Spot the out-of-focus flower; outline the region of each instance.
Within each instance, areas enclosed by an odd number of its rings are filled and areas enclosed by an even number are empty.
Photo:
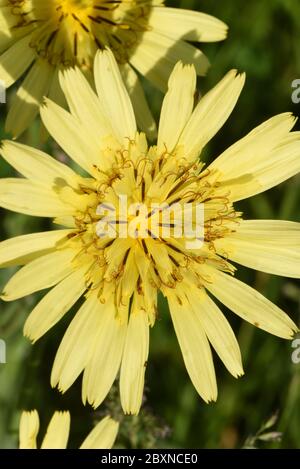
[[[186,41],[211,42],[223,40],[227,33],[227,26],[221,21],[207,14],[188,10],[164,7],[164,0],[0,0],[0,78],[8,88],[25,74],[25,78],[18,90],[7,117],[7,130],[17,136],[25,130],[35,116],[45,95],[59,104],[64,103],[64,98],[59,85],[58,74],[59,70],[78,65],[88,77],[92,78],[93,61],[96,51],[108,46],[113,50],[134,103],[138,120],[142,130],[146,130],[151,136],[155,135],[155,124],[150,112],[136,71],[145,76],[156,86],[165,90],[168,78],[174,65],[179,59],[194,63],[198,74],[205,74],[209,64],[207,59],[202,52]]]
[[[58,412],[57,410],[54,414],[48,426],[46,434],[41,445],[41,449],[66,449],[68,443],[71,419],[69,411]],[[97,424],[84,441],[79,449],[111,449],[117,436],[119,425],[116,421],[109,417],[106,417]],[[24,411],[21,416],[19,432],[19,445],[20,449],[37,449],[37,438],[39,430],[39,413],[35,410],[30,412]]]

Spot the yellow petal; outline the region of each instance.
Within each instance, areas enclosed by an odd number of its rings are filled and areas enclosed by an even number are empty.
[[[31,341],[35,342],[41,337],[61,319],[84,293],[86,288],[85,272],[87,268],[83,269],[79,269],[63,280],[46,295],[42,299],[30,314],[24,326],[24,335],[28,337]]]
[[[49,232],[43,232],[20,236],[6,240],[0,243],[0,264],[1,268],[13,265],[21,265],[26,264],[31,257],[41,252],[55,248],[58,243],[63,242],[72,231],[70,230],[54,230]]]
[[[7,6],[7,2],[5,2],[1,0],[0,4],[4,4],[3,5],[0,10],[0,18],[1,36],[0,34],[1,41],[1,45],[0,50],[5,49],[6,44],[2,46],[2,39],[5,43],[4,38],[8,38],[12,39],[13,35],[12,32],[12,28],[15,24],[15,17],[12,12],[11,6]],[[3,34],[3,39],[2,36],[2,32]]]
[[[295,124],[295,117],[290,113],[282,113],[271,118],[255,128],[244,137],[232,145],[213,161],[209,167],[212,169],[217,169],[222,173],[223,179],[236,178],[243,174],[247,174],[254,164],[256,165],[263,161],[268,154],[277,146],[280,145],[281,141],[287,136]]]
[[[71,273],[73,268],[71,262],[77,253],[72,249],[63,249],[63,250],[52,252],[34,260],[20,269],[9,281],[4,288],[1,299],[5,301],[10,301],[18,299],[43,289],[50,288],[58,283]]]
[[[123,410],[126,414],[131,414],[135,415],[139,412],[142,402],[144,386],[144,380],[149,351],[149,323],[147,313],[143,311],[134,312],[134,304],[132,313],[131,311],[127,332],[124,351],[121,368],[120,379],[120,388],[121,402]]]
[[[209,61],[199,49],[181,40],[175,40],[157,32],[153,31],[145,31],[143,35],[142,43],[136,49],[130,57],[130,63],[143,75],[150,80],[153,84],[164,92],[166,89],[169,77],[176,63],[181,60],[186,64],[194,63],[197,75],[205,75],[209,66]]]
[[[52,387],[58,386],[59,390],[64,392],[73,384],[89,361],[93,350],[93,346],[96,339],[100,324],[103,306],[97,297],[97,292],[88,297],[83,305],[75,315],[64,336],[58,349],[53,366],[51,377],[51,383]]]
[[[249,286],[231,276],[220,271],[215,270],[212,276],[212,283],[207,283],[206,287],[216,298],[235,313],[245,320],[258,327],[270,333],[283,338],[290,339],[298,329],[291,319],[279,308],[258,292]]]
[[[29,47],[30,37],[26,36],[15,43],[0,56],[0,78],[4,81],[6,88],[10,87],[14,83],[16,82],[30,65],[35,57],[35,53],[33,49]]]
[[[99,326],[98,333],[93,348],[90,360],[84,372],[82,394],[84,402],[88,401],[95,408],[101,404],[107,395],[114,381],[119,370],[124,347],[127,325],[125,321],[121,322],[116,317],[116,312],[113,302],[109,302],[105,305],[105,309],[99,314],[101,322]]]
[[[179,8],[153,8],[148,23],[154,30],[174,39],[184,39],[189,41],[210,42],[220,41],[226,38],[228,28],[223,22],[216,18],[205,13]]]
[[[23,412],[21,416],[19,431],[19,449],[37,449],[37,444],[36,439],[38,434],[39,428],[39,419],[38,412],[36,410],[29,412]]]
[[[180,61],[175,67],[170,77],[168,91],[164,99],[161,113],[158,137],[158,152],[169,151],[167,152],[172,152],[178,141],[180,136],[192,113],[194,105],[194,98],[196,87],[196,72],[194,67],[189,65],[183,66]]]
[[[38,113],[40,104],[42,103],[43,97],[47,95],[50,87],[54,71],[48,62],[39,60],[32,67],[28,73],[13,99],[12,104],[8,112],[6,123],[6,131],[12,133],[14,138],[18,137],[22,133],[26,130]]]
[[[59,79],[60,72],[60,68],[58,65],[55,70],[53,76],[51,84],[49,89],[48,96],[49,100],[53,101],[54,102],[60,106],[64,108],[67,108],[67,103],[66,98],[60,84]]]
[[[215,246],[219,253],[238,263],[257,270],[286,277],[296,278],[300,278],[300,223],[295,223],[286,221],[260,220],[251,220],[249,221],[242,221],[238,227],[236,232],[225,238],[216,241]]]
[[[46,105],[42,107],[40,111],[43,122],[50,134],[65,152],[69,156],[80,166],[88,172],[88,173],[93,174],[93,166],[99,157],[99,144],[91,132],[83,132],[83,127],[77,119],[59,106],[48,99],[44,101]]]
[[[0,206],[12,211],[34,216],[45,217],[54,217],[65,216],[74,214],[74,209],[73,207],[62,202],[54,191],[41,185],[35,184],[31,181],[23,179],[12,178],[8,179],[0,179]]]
[[[36,183],[46,184],[50,189],[58,179],[62,179],[74,187],[78,186],[77,182],[78,176],[66,165],[58,161],[41,151],[26,145],[6,140],[2,142],[1,150],[1,154],[6,161],[17,170],[20,174]]]
[[[113,133],[112,129],[105,115],[101,102],[82,73],[78,68],[74,69],[70,68],[60,73],[60,82],[71,112],[83,125],[92,131],[98,137],[110,135]],[[77,93],[74,93],[74,88],[81,91]]]
[[[107,118],[110,122],[112,127],[116,132],[122,144],[124,139],[134,139],[137,130],[133,107],[124,83],[122,79],[120,71],[116,61],[111,51],[107,49],[101,52],[99,51],[96,56],[94,69],[97,92]]]
[[[70,428],[70,413],[65,411],[66,412],[55,412],[48,426],[46,434],[41,445],[41,449],[66,449],[68,441]]]
[[[300,171],[300,132],[289,132],[295,124],[295,119],[290,113],[286,113],[273,117],[256,128],[245,137],[229,148],[210,165],[209,169],[217,169],[222,173],[219,179],[220,185],[219,189],[222,193],[230,191],[230,200],[235,201],[247,198],[267,190],[277,185],[296,174]]]
[[[146,98],[142,85],[136,73],[133,69],[129,64],[124,64],[120,69],[128,92],[133,106],[138,125],[141,131],[145,132],[147,136],[151,141],[157,138],[157,130],[155,121],[153,117]]]
[[[130,249],[124,268],[123,274],[120,283],[120,287],[122,298],[122,303],[126,305],[126,301],[130,299],[135,290],[139,275],[137,266],[135,262],[135,256],[134,249]]]
[[[255,237],[256,240],[260,242],[268,242],[268,244],[277,244],[278,241],[285,241],[287,245],[299,246],[300,240],[300,223],[282,220],[263,220],[242,220],[236,228],[236,234],[235,232],[230,236],[251,240]]]
[[[199,318],[189,306],[180,306],[176,298],[168,298],[171,316],[177,337],[182,353],[186,367],[192,382],[200,396],[208,403],[217,399],[217,387],[214,367],[211,350],[203,327]]]
[[[297,134],[298,141],[290,142],[288,137],[286,142],[282,142],[281,146],[277,148],[271,153],[269,158],[266,158],[261,166],[257,167],[253,165],[251,172],[252,180],[249,180],[248,184],[238,185],[239,181],[233,182],[234,186],[234,190],[232,190],[231,182],[225,181],[220,187],[227,186],[231,192],[230,197],[231,201],[236,201],[244,199],[265,191],[280,184],[290,178],[294,176],[300,172],[300,132],[293,132],[293,134]],[[256,183],[257,181],[259,186],[258,188]]]
[[[13,40],[9,30],[7,30],[5,26],[2,22],[2,13],[0,10],[0,53],[1,55],[11,47],[11,45],[15,43],[15,41]],[[0,63],[0,69],[1,67],[1,61]],[[9,79],[11,79],[11,76],[9,76]]]
[[[198,314],[207,336],[212,345],[228,370],[233,376],[238,377],[244,374],[241,357],[240,348],[230,325],[220,310],[212,300],[208,296],[205,292],[196,291],[193,296],[189,296],[193,308],[196,314]],[[189,295],[193,294],[190,290]]]
[[[119,425],[116,421],[109,417],[106,417],[100,421],[90,433],[84,441],[80,447],[80,449],[111,449],[113,446],[118,433]]]
[[[234,108],[244,86],[245,78],[244,74],[239,75],[235,70],[231,70],[221,81],[200,100],[184,130],[178,144],[184,146],[185,159],[192,160],[196,159],[204,147],[216,134],[227,120]]]

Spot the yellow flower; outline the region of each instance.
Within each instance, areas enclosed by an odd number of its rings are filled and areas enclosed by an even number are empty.
[[[66,449],[68,441],[70,428],[70,421],[71,419],[69,411],[58,412],[57,410],[54,414],[48,426],[46,434],[41,445],[41,449]],[[119,425],[116,421],[109,417],[105,417],[97,424],[84,441],[79,449],[111,449],[117,436]],[[39,430],[39,413],[35,410],[28,412],[23,412],[21,416],[19,432],[19,449],[37,449],[37,437]]]
[[[148,146],[145,134],[138,133],[132,105],[112,53],[105,51],[97,54],[94,72],[98,97],[78,69],[71,69],[61,74],[61,83],[70,109],[69,113],[48,99],[41,112],[44,124],[57,143],[88,175],[79,177],[73,170],[38,150],[13,142],[3,142],[2,155],[24,178],[2,179],[0,183],[0,205],[7,209],[35,216],[55,217],[54,223],[66,227],[60,230],[26,235],[0,243],[0,262],[1,266],[24,265],[5,286],[1,299],[11,301],[44,289],[52,288],[28,317],[24,333],[34,342],[46,333],[84,294],[85,300],[71,322],[58,350],[51,377],[52,385],[65,392],[83,371],[82,399],[97,407],[104,400],[120,369],[121,402],[125,413],[137,413],[141,405],[149,343],[149,326],[154,325],[157,314],[157,295],[160,290],[168,300],[172,318],[187,370],[196,389],[206,402],[217,399],[217,386],[210,345],[214,348],[230,372],[236,377],[243,374],[239,347],[229,323],[212,299],[211,294],[238,315],[258,327],[280,337],[289,339],[298,328],[286,314],[255,290],[233,277],[235,269],[230,260],[263,271],[296,278],[300,277],[300,224],[286,221],[244,220],[232,203],[265,191],[294,175],[300,170],[300,132],[290,132],[296,120],[288,113],[273,117],[227,150],[206,168],[198,158],[206,144],[218,131],[232,112],[244,84],[244,76],[231,71],[195,106],[196,71],[194,67],[177,64],[169,80],[169,88],[162,107],[157,146]],[[166,202],[179,210],[185,203],[204,204],[204,244],[193,249],[186,245],[190,235],[175,236],[177,213],[168,224],[169,236],[163,234],[164,222],[159,222],[160,231],[156,239],[141,230],[141,217],[121,210],[117,221],[110,220],[116,236],[100,236],[98,228],[104,217],[99,208],[117,206],[121,196],[126,196],[129,204],[142,203],[149,209],[144,219],[149,223],[155,215],[150,206]],[[123,237],[123,229],[134,223],[136,236]]]
[[[180,59],[188,63],[193,62],[199,75],[205,75],[209,64],[204,54],[186,41],[201,42],[213,42],[223,40],[227,33],[227,26],[219,20],[206,14],[188,10],[164,7],[164,0],[0,0],[0,60],[0,78],[8,88],[26,72],[26,76],[15,97],[7,118],[7,130],[17,136],[23,132],[37,113],[44,95],[60,104],[64,104],[64,98],[59,87],[58,74],[59,70],[77,65],[90,77],[96,51],[107,46],[112,49],[121,67],[122,73],[135,106],[139,126],[153,137],[156,133],[155,124],[150,112],[136,71],[145,76],[158,88],[165,90],[168,78],[175,63]]]

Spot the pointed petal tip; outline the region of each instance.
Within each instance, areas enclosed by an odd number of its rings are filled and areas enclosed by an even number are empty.
[[[62,395],[65,394],[68,389],[68,388],[64,386],[61,382],[58,382],[58,384],[56,386],[58,390]]]
[[[113,57],[114,57],[114,55],[111,49],[110,49],[107,45],[103,51],[104,54],[108,54]]]
[[[229,34],[229,27],[225,22],[221,22],[223,23],[224,31],[224,38],[223,40],[227,38]]]
[[[49,98],[45,97],[44,97],[42,102],[40,106],[40,113],[46,109],[48,105],[49,100],[50,102]]]
[[[38,340],[34,338],[31,331],[30,332],[29,327],[26,326],[26,322],[23,328],[23,334],[24,338],[30,341],[32,345]]]
[[[62,392],[60,388],[59,380],[52,372],[50,379],[50,384],[52,389],[56,389],[56,387],[59,392]]]
[[[242,81],[243,82],[245,82],[246,76],[246,72],[242,72],[235,68],[234,68],[230,70],[229,70],[227,74],[228,78],[232,79],[233,80],[238,79]],[[226,75],[225,76],[226,78]]]
[[[202,397],[207,404],[212,404],[216,402],[218,397],[217,393],[216,395],[211,396],[205,399]]]
[[[95,57],[95,61],[96,59],[98,60],[105,56],[108,57],[113,57],[114,59],[114,55],[111,50],[108,46],[105,46],[105,48],[97,51]]]
[[[90,400],[87,396],[87,403],[94,409],[92,410],[97,410],[104,400],[104,398],[100,400],[95,398],[91,399],[90,397]]]
[[[292,331],[291,330],[291,335],[290,339],[292,340],[294,339],[296,335],[300,333],[300,330],[296,324],[295,325]]]
[[[137,416],[139,414],[140,410],[140,408],[138,409],[134,408],[130,408],[126,407],[126,408],[122,406],[123,411],[126,416]]]
[[[3,139],[5,140],[1,140],[0,143],[0,149],[2,152],[7,144],[8,142],[9,144],[9,140]]]
[[[206,76],[208,72],[211,67],[211,64],[209,60],[207,58],[206,64],[205,62],[205,67],[203,64],[203,68],[201,72],[197,71],[197,75],[201,77],[202,77]]]
[[[16,141],[21,134],[22,133],[18,133],[14,132],[14,130],[10,127],[6,125],[5,126],[5,133],[7,133],[11,135],[11,139],[14,141]]]
[[[291,340],[295,339],[295,336],[300,333],[300,330],[298,326],[288,317],[289,321],[290,319],[289,330],[284,336],[282,334],[282,338],[289,340]]]
[[[241,378],[245,375],[245,373],[243,369],[241,369],[241,370],[237,372],[234,374],[233,373],[234,378],[238,379]]]
[[[209,392],[209,394],[200,393],[199,390],[198,391],[196,387],[196,391],[197,391],[199,395],[203,400],[206,404],[212,404],[216,402],[218,398],[218,389],[211,389]]]
[[[83,394],[85,395],[82,394],[82,401],[84,404],[85,405],[89,405],[95,410],[100,406],[101,402],[99,404],[96,399],[87,393]]]
[[[13,301],[9,299],[9,297],[5,291],[3,291],[0,295],[0,300],[7,302],[11,301]]]
[[[52,382],[52,377],[50,383],[52,389],[56,389],[57,383],[53,381]]]

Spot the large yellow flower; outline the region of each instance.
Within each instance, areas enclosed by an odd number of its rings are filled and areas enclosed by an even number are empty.
[[[35,216],[55,217],[54,223],[66,227],[60,230],[26,235],[0,243],[0,262],[1,266],[24,265],[5,286],[1,299],[11,301],[44,289],[52,288],[31,313],[25,325],[25,335],[35,342],[61,319],[66,312],[84,295],[85,300],[71,322],[58,350],[50,382],[64,393],[83,371],[83,399],[96,407],[101,404],[120,370],[121,402],[125,413],[137,413],[141,405],[149,342],[149,326],[154,325],[157,314],[157,295],[160,290],[168,300],[172,318],[187,370],[196,389],[206,402],[217,399],[217,388],[210,343],[235,378],[243,374],[239,347],[229,324],[210,296],[215,297],[234,312],[254,325],[280,337],[290,339],[297,328],[285,313],[252,288],[234,278],[235,269],[229,260],[263,271],[291,277],[300,277],[300,225],[289,221],[245,220],[232,204],[266,190],[296,174],[300,168],[300,137],[298,132],[290,133],[296,120],[288,113],[273,117],[223,153],[207,169],[198,158],[207,143],[225,122],[235,105],[244,84],[244,76],[231,71],[194,107],[196,72],[194,67],[177,64],[169,80],[169,88],[162,107],[157,146],[148,146],[145,134],[138,133],[132,105],[111,51],[97,53],[95,65],[96,96],[79,70],[71,69],[61,74],[61,83],[70,109],[69,113],[48,99],[41,112],[43,121],[49,132],[62,148],[88,175],[82,176],[40,151],[14,142],[3,142],[2,155],[24,178],[2,179],[0,183],[0,205],[7,209]],[[128,203],[142,203],[149,208],[144,220],[152,220],[152,203],[181,207],[184,203],[205,204],[204,244],[191,250],[189,236],[176,237],[177,214],[173,214],[168,237],[163,234],[164,222],[158,222],[161,230],[155,238],[140,230],[141,215],[122,212],[114,225],[116,237],[98,235],[99,222],[104,220],[99,208],[117,206],[120,196],[127,196]],[[133,222],[137,236],[121,237],[121,230]]]
[[[46,434],[41,445],[41,449],[66,449],[69,437],[71,417],[69,411],[58,412],[57,410],[54,414],[48,426]],[[84,441],[79,449],[111,449],[117,436],[119,425],[116,421],[109,417],[105,417],[97,424]],[[39,430],[39,413],[35,410],[28,412],[23,412],[21,416],[19,432],[19,445],[20,449],[37,449],[37,437]]]
[[[38,106],[45,94],[58,103],[63,103],[63,96],[59,87],[58,76],[59,69],[77,65],[88,74],[92,68],[95,52],[108,46],[112,49],[121,67],[123,75],[135,106],[139,125],[151,135],[155,135],[155,125],[145,99],[136,71],[145,76],[158,87],[164,90],[171,70],[179,59],[194,63],[198,74],[204,75],[208,66],[208,61],[204,54],[186,41],[213,42],[223,40],[227,33],[226,25],[214,17],[198,12],[164,7],[164,0],[0,0],[0,60],[0,78],[8,88],[26,72],[26,76],[15,97],[7,118],[7,130],[17,136],[25,130],[38,111]]]

